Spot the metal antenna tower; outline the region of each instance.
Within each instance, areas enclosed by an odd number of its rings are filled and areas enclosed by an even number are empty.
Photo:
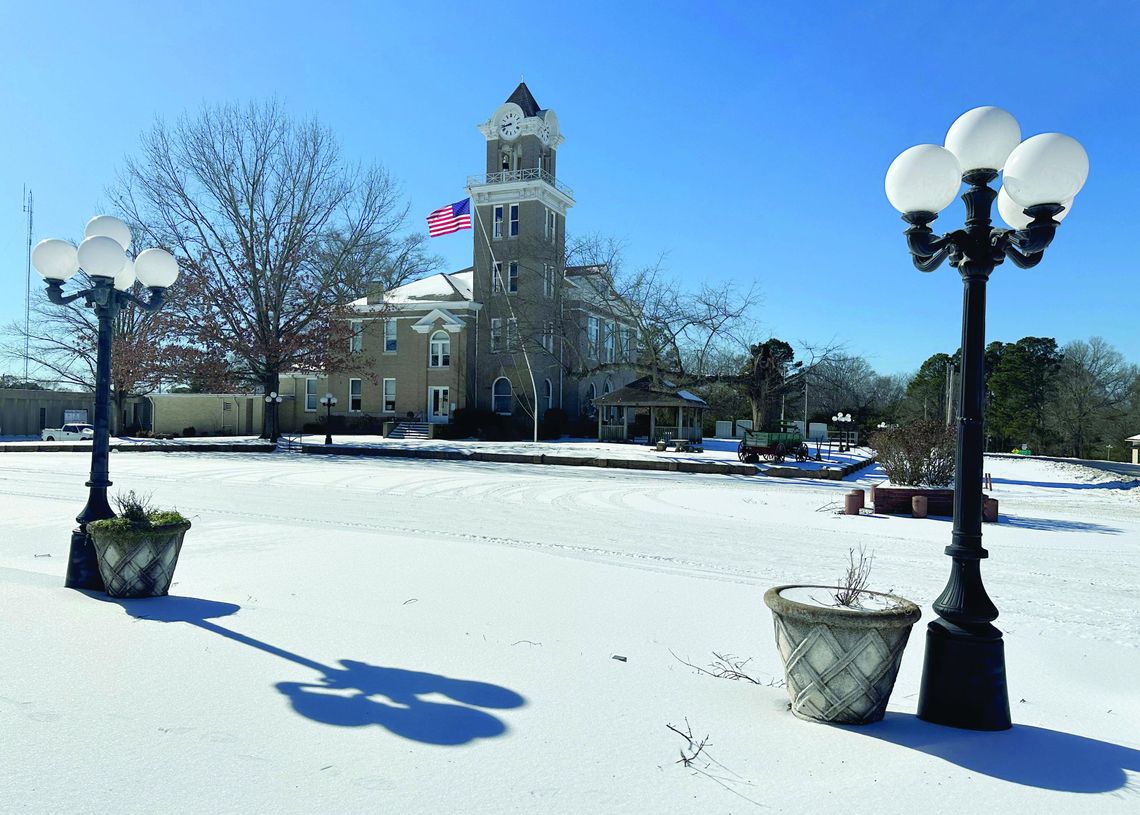
[[[31,262],[33,231],[33,219],[34,207],[32,191],[24,187],[23,210],[27,216],[27,247],[25,293],[25,338],[24,369],[24,383],[25,387],[29,380],[30,338],[30,310],[31,288]]]

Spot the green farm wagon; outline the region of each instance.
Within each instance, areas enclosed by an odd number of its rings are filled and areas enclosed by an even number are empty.
[[[798,461],[808,460],[810,453],[799,429],[792,425],[777,431],[746,431],[738,447],[738,456],[743,463],[757,463],[762,459],[773,462],[782,462],[786,456],[792,456]]]

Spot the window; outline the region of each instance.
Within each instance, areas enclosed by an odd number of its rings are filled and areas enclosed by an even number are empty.
[[[510,261],[508,269],[508,289],[509,293],[518,293],[518,261]]]
[[[316,411],[318,402],[317,397],[317,378],[307,378],[305,382],[305,411],[309,412]]]
[[[350,322],[350,328],[351,332],[350,339],[350,353],[357,353],[363,351],[363,329],[364,325],[362,321],[355,320]]]
[[[361,379],[349,379],[349,412],[361,412]]]
[[[492,268],[492,294],[500,294],[503,290],[502,267],[502,262],[494,261]]]
[[[594,405],[594,402],[597,397],[597,389],[595,383],[590,383],[586,393],[585,402],[583,408],[583,414],[587,416],[594,416],[596,412]]]
[[[384,349],[385,353],[397,353],[397,325],[394,319],[385,320],[384,331],[385,344]]]
[[[499,414],[510,414],[512,411],[512,387],[508,378],[501,377],[493,382],[492,391],[492,411]]]
[[[509,350],[515,350],[517,343],[517,319],[512,317],[508,319],[506,329],[506,348]]]
[[[599,346],[598,338],[600,329],[600,322],[598,318],[591,316],[587,318],[587,342],[588,356],[594,358],[598,358]]]
[[[493,237],[497,239],[503,237],[503,207],[500,205],[494,207],[493,214]]]
[[[395,412],[396,388],[396,380],[393,378],[385,378],[383,381],[383,411],[389,413]]]
[[[519,204],[510,204],[509,209],[509,216],[510,218],[509,229],[509,237],[517,237],[519,233]]]
[[[553,407],[553,387],[550,379],[545,379],[545,393],[546,409],[549,410]]]
[[[615,362],[615,336],[617,328],[616,324],[610,323],[603,324],[605,360],[607,362]]]
[[[618,408],[610,407],[603,407],[603,417],[606,423],[611,423],[615,417],[615,412]],[[612,392],[612,385],[611,381],[608,377],[604,384],[602,394],[605,396]]]
[[[544,264],[544,275],[543,279],[544,291],[544,295],[548,298],[553,297],[554,287],[554,266],[551,264]]]
[[[545,218],[544,237],[549,241],[554,242],[556,235],[556,212],[548,208],[545,211]]]
[[[625,361],[632,361],[636,359],[637,353],[637,330],[634,328],[625,328],[626,337],[626,341],[624,357]]]
[[[449,367],[450,363],[450,337],[446,331],[440,330],[435,332],[431,335],[429,349],[429,366],[433,368]]]
[[[491,318],[490,323],[490,330],[491,352],[499,352],[502,348],[502,318]]]
[[[548,353],[553,354],[554,346],[554,325],[553,321],[547,321],[544,325],[544,329],[542,339],[542,346],[546,351]]]

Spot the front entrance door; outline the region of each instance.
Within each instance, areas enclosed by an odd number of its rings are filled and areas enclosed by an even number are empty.
[[[450,407],[449,400],[449,387],[428,387],[428,421],[432,423],[448,423]]]

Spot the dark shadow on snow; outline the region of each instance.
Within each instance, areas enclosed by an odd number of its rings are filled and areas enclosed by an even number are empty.
[[[1140,486],[1140,480],[1117,480],[1105,482],[1093,483],[1067,482],[1048,482],[1000,478],[991,479],[994,484],[1005,484],[1046,488],[1090,490],[1129,490]]]
[[[522,707],[526,700],[510,689],[484,682],[453,678],[437,674],[376,665],[352,660],[341,660],[338,667],[329,666],[216,624],[211,620],[232,615],[241,609],[237,604],[177,596],[130,600],[113,598],[99,593],[85,592],[92,598],[119,605],[136,619],[164,622],[183,622],[310,669],[321,675],[314,683],[282,682],[275,685],[297,713],[319,723],[344,727],[381,726],[398,736],[434,745],[461,745],[479,738],[491,738],[505,733],[506,725],[498,718],[478,708],[507,709]]]
[[[1059,519],[1025,517],[1003,513],[999,517],[998,525],[1040,531],[1069,532],[1089,532],[1103,534],[1121,534],[1124,530],[1117,528],[1093,522]],[[929,515],[928,520],[952,523],[952,516],[941,516]]]
[[[1016,725],[1010,730],[998,732],[980,732],[940,726],[923,721],[911,714],[888,713],[882,722],[862,727],[842,728],[847,730],[916,750],[944,760],[970,771],[1020,785],[1050,790],[1079,793],[1106,793],[1130,787],[1126,771],[1140,772],[1140,750],[1120,745],[1038,727]]]

